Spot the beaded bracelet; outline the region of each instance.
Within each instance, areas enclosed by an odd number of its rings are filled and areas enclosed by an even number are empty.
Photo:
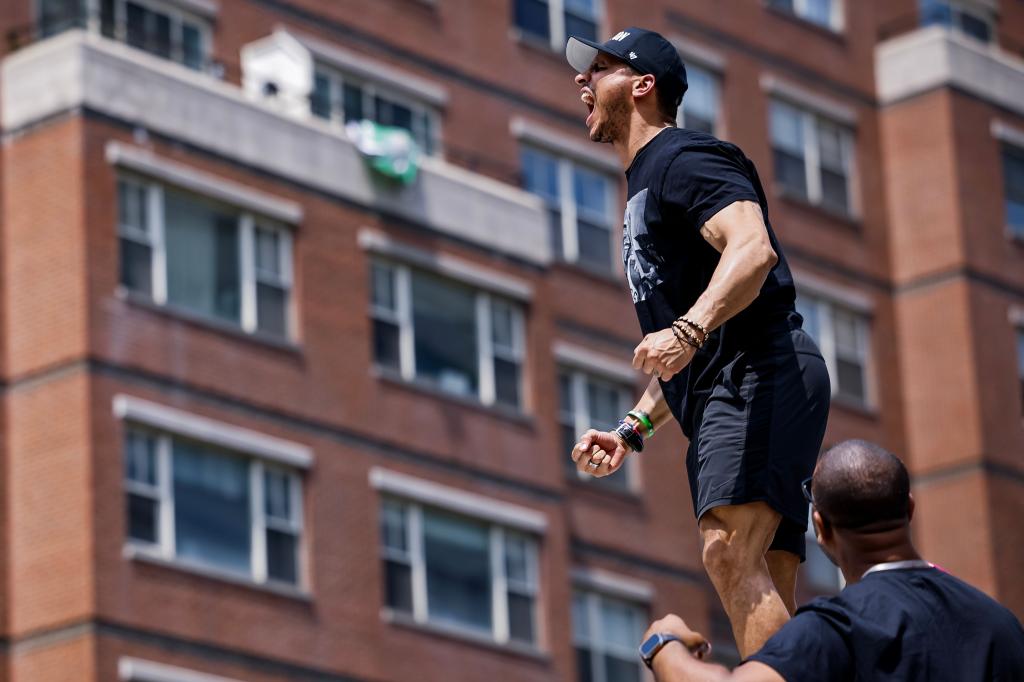
[[[698,350],[702,347],[704,342],[700,339],[697,336],[691,329],[685,326],[678,321],[674,321],[672,329],[677,330],[684,335],[688,343]]]
[[[632,417],[638,421],[647,430],[646,437],[654,436],[655,428],[652,421],[647,413],[641,410],[632,410],[627,412],[627,416]]]
[[[709,331],[705,327],[700,324],[685,317],[680,317],[677,321],[685,324],[697,331],[699,331],[703,336],[704,341],[701,343],[706,342],[709,335]]]
[[[671,328],[675,337],[677,341],[681,346],[685,345],[689,345],[697,348],[694,342],[690,341],[689,338],[684,337],[680,331],[674,325]]]

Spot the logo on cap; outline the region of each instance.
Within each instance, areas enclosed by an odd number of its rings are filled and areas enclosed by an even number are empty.
[[[631,51],[629,54],[629,57],[632,61],[632,59],[636,59],[638,56],[635,52]]]
[[[621,31],[615,35],[609,40],[616,41],[621,41],[628,37],[630,33],[625,31]]]

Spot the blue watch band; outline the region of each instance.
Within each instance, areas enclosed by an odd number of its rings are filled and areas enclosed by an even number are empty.
[[[640,657],[648,668],[651,669],[655,655],[668,643],[674,641],[683,642],[680,638],[674,635],[665,633],[655,633],[650,636],[640,645],[639,649]]]

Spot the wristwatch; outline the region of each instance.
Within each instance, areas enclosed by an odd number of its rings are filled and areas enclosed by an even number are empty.
[[[655,655],[668,643],[674,641],[683,642],[680,638],[672,634],[654,633],[640,645],[639,650],[640,657],[648,668],[651,669]]]

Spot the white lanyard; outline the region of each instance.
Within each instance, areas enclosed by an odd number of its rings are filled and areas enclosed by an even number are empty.
[[[930,568],[935,567],[929,562],[919,559],[917,560],[906,560],[880,563],[872,566],[863,573],[862,579],[871,573],[892,570],[896,570],[922,568]]]

